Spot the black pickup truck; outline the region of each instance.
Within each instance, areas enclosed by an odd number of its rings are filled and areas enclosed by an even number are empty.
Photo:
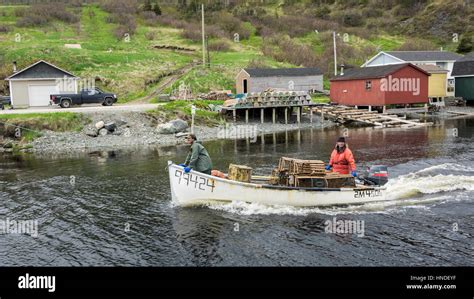
[[[54,94],[50,95],[50,101],[52,105],[59,105],[63,108],[69,108],[73,105],[79,105],[86,104],[99,103],[105,106],[110,106],[117,102],[117,96],[114,94],[104,92],[98,88],[92,89],[84,89],[78,94]]]
[[[0,96],[0,109],[3,110],[5,109],[4,105],[9,105],[11,104],[10,97],[8,96]]]

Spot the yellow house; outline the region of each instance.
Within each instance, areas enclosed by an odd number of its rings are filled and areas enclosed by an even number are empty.
[[[449,71],[441,68],[436,65],[424,64],[426,65],[416,65],[421,68],[430,74],[428,84],[428,98],[443,98],[447,96],[447,75]]]

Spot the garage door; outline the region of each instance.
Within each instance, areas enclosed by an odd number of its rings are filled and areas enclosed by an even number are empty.
[[[50,95],[53,94],[58,94],[57,87],[54,83],[50,85],[29,85],[29,96],[30,106],[48,106],[50,102]]]

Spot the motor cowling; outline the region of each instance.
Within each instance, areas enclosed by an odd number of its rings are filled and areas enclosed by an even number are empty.
[[[375,165],[368,168],[368,173],[365,179],[375,184],[380,186],[385,185],[388,181],[388,167],[385,165]]]

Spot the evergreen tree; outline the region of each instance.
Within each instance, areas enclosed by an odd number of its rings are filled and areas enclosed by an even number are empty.
[[[472,36],[468,35],[466,35],[462,37],[458,46],[457,51],[459,53],[468,53],[474,50],[473,40]]]

